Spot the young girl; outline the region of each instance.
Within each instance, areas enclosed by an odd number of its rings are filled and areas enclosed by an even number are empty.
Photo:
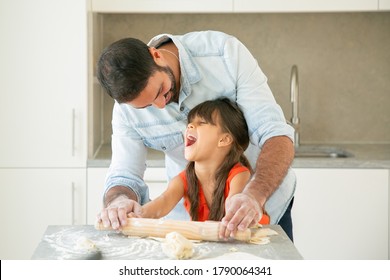
[[[220,221],[225,215],[225,199],[243,190],[251,175],[251,166],[243,153],[249,144],[248,128],[243,114],[236,104],[225,98],[202,102],[189,112],[187,128],[185,134],[185,157],[189,162],[187,168],[171,180],[166,191],[154,200],[147,203],[141,207],[136,203],[133,208],[134,214],[129,216],[140,216],[146,218],[159,218],[168,214],[183,197],[185,206],[193,221],[204,221],[209,220]],[[259,222],[263,224],[269,224],[269,216],[264,213],[262,218]]]

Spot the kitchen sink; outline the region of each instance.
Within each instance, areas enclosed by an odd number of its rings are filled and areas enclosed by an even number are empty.
[[[308,145],[301,145],[295,148],[295,158],[346,158],[351,157],[354,155],[349,152],[341,148],[333,146]]]
[[[341,148],[335,146],[315,145],[300,145],[300,120],[298,112],[299,104],[298,105],[299,95],[298,70],[297,65],[293,65],[291,70],[290,83],[290,97],[292,104],[292,114],[291,121],[287,121],[294,129],[294,136],[295,158],[346,158],[351,157],[354,155]]]

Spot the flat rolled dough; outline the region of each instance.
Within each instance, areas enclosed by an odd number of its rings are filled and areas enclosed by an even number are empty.
[[[166,235],[164,242],[161,244],[163,252],[169,257],[175,259],[188,259],[192,257],[194,251],[193,247],[193,243],[186,238],[184,236],[177,232],[171,232]]]
[[[270,243],[270,238],[269,236],[278,234],[277,232],[271,229],[267,228],[262,228],[258,230],[252,235],[252,236],[249,242],[250,243],[254,244],[263,245]]]

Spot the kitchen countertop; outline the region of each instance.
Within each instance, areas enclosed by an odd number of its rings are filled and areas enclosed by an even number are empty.
[[[390,144],[330,144],[330,146],[338,147],[345,150],[353,155],[352,157],[342,158],[295,158],[292,167],[295,168],[368,168],[390,169]],[[88,160],[88,167],[109,167],[111,159],[111,149],[110,144],[104,144],[100,149],[95,158]],[[149,150],[147,161],[148,167],[165,167],[164,158],[164,154],[161,152]]]
[[[332,144],[328,146],[336,147],[344,150],[353,155],[351,157],[343,158],[294,158],[293,167],[298,168],[357,168],[390,169],[390,144]]]
[[[44,234],[41,241],[33,254],[32,259],[36,260],[79,259],[88,259],[87,251],[78,249],[77,244],[79,238],[82,237],[92,241],[101,252],[100,259],[120,260],[137,259],[170,259],[161,251],[161,240],[152,238],[129,237],[114,231],[98,231],[91,225],[67,226],[50,225],[47,229]],[[276,225],[263,226],[268,227],[279,234],[270,236],[270,243],[261,245],[257,244],[252,244],[238,241],[216,242],[203,242],[194,243],[194,254],[192,259],[231,259],[233,255],[246,259],[302,259],[302,257],[280,226]]]

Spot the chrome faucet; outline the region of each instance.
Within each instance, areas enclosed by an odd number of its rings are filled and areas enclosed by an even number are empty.
[[[296,65],[293,65],[291,70],[290,85],[290,93],[292,105],[292,113],[291,124],[294,129],[294,146],[295,148],[299,147],[300,143],[300,123],[298,111],[299,99],[299,90],[298,73],[298,69]]]

